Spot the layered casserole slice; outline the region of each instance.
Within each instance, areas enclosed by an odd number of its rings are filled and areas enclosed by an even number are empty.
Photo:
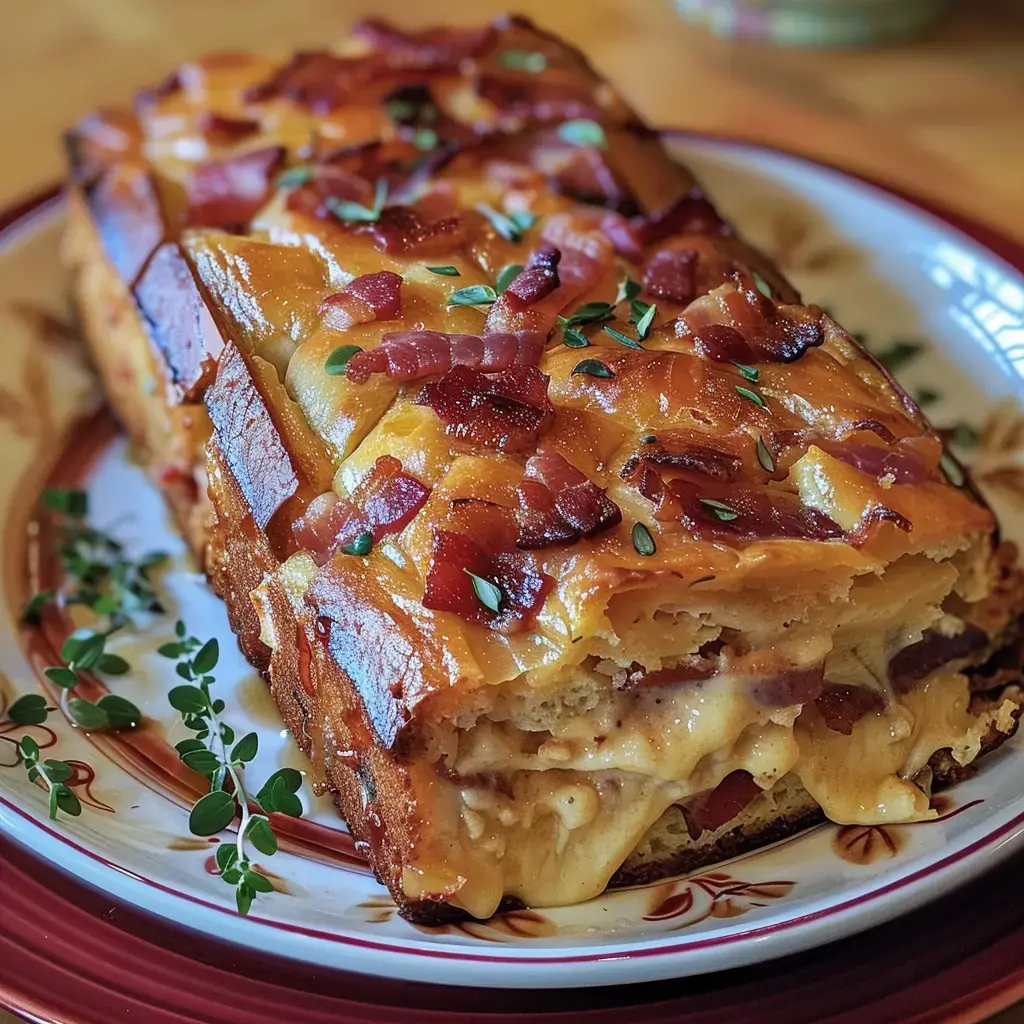
[[[186,65],[127,112],[86,119],[69,137],[74,184],[67,252],[86,335],[112,401],[223,598],[245,653],[265,673],[285,721],[406,917],[429,923],[462,913],[484,918],[512,901],[541,906],[586,900],[608,887],[663,877],[778,838],[825,816],[839,823],[910,822],[935,816],[929,797],[1014,731],[1021,703],[1017,672],[993,674],[993,653],[1016,639],[1021,584],[990,512],[909,397],[853,339],[735,234],[691,177],[577,52],[518,18],[477,29],[409,32],[365,22],[342,50],[301,53],[285,62],[222,54]]]

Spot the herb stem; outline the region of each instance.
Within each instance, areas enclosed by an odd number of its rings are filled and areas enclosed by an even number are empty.
[[[237,832],[236,843],[239,864],[245,864],[244,849],[244,840],[250,821],[249,801],[246,791],[239,775],[231,760],[229,752],[223,738],[220,719],[207,692],[206,697],[207,709],[210,716],[210,739],[215,738],[219,751],[214,749],[208,742],[207,747],[218,756],[232,782],[236,804],[239,810],[240,824]]]

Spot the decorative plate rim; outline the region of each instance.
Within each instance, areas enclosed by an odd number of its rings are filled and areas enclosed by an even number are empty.
[[[761,943],[770,936],[776,937],[772,958],[821,944],[802,933],[805,925],[827,918],[846,922],[855,908],[869,907],[843,935],[852,934],[917,908],[934,898],[941,886],[958,886],[977,873],[964,863],[981,850],[994,846],[986,866],[1008,857],[1024,837],[1024,812],[994,826],[960,849],[878,886],[865,882],[840,903],[827,904],[793,917],[756,927],[702,937],[653,939],[640,946],[611,943],[592,953],[567,954],[554,950],[520,948],[515,955],[481,953],[465,947],[430,947],[334,934],[288,922],[274,921],[254,916],[249,920],[264,927],[389,955],[406,966],[409,960],[451,960],[494,965],[514,965],[534,968],[583,963],[645,960],[743,943]],[[824,172],[875,193],[877,198],[903,205],[945,231],[955,231],[1020,274],[1024,273],[1024,245],[984,224],[872,178],[803,155],[760,143],[668,128],[659,133],[667,138],[708,148],[721,147],[734,152],[757,152],[784,157],[814,172]],[[24,821],[20,826],[0,812],[0,823],[9,837],[24,847],[28,828],[45,833],[56,846],[93,860],[112,873],[115,884],[108,887],[82,879],[83,885],[124,898],[145,910],[145,903],[124,894],[136,887],[149,888],[217,912],[233,914],[230,909],[141,876],[84,847],[41,822],[1,795],[0,806]],[[60,185],[43,190],[0,212],[0,252],[38,220],[48,219],[62,201]],[[423,970],[403,968],[389,976],[431,981]],[[907,889],[896,912],[880,898]],[[67,871],[71,856],[40,858]],[[537,979],[506,979],[506,983],[536,987]],[[624,979],[613,969],[603,984],[614,984]],[[466,978],[464,984],[489,985],[485,979]],[[555,986],[558,982],[540,981],[540,985]],[[195,930],[179,923],[184,931]]]

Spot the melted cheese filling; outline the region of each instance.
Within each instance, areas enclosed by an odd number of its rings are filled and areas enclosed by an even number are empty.
[[[439,892],[477,917],[491,916],[504,895],[513,895],[534,906],[569,904],[597,896],[654,823],[674,803],[712,788],[732,771],[745,768],[766,791],[787,773],[794,775],[834,822],[866,824],[923,820],[933,816],[927,795],[910,781],[936,750],[949,747],[962,765],[973,760],[991,723],[1008,725],[1011,704],[978,718],[970,713],[967,678],[948,669],[937,672],[906,695],[897,695],[887,712],[865,715],[847,736],[827,728],[814,704],[774,710],[761,707],[725,679],[711,685],[679,687],[674,694],[635,700],[634,716],[608,721],[616,705],[569,717],[559,735],[524,733],[507,724],[484,721],[461,734],[451,777],[438,776],[432,784],[437,815],[428,838],[405,870],[403,885],[410,898]],[[643,716],[648,727],[636,727]]]

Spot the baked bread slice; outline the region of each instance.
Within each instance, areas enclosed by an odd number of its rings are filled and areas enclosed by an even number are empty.
[[[1020,578],[990,512],[908,395],[831,317],[801,299],[768,260],[739,239],[692,178],[576,51],[516,17],[482,28],[405,33],[378,22],[364,23],[342,51],[302,53],[285,62],[221,54],[185,65],[128,113],[96,115],[71,132],[72,206],[66,249],[85,332],[112,401],[225,602],[243,650],[265,674],[286,723],[406,917],[429,923],[462,913],[484,918],[504,904],[561,905],[717,860],[821,820],[885,824],[931,818],[930,794],[1014,732],[1021,707],[1019,672],[991,659],[1019,636]]]

